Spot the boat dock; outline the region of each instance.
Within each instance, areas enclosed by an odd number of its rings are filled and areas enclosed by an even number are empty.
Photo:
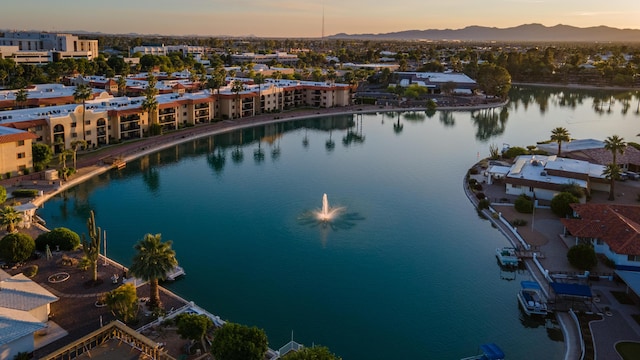
[[[177,277],[181,276],[186,275],[186,274],[183,268],[179,266],[176,266],[170,271],[166,274],[166,280],[174,281]]]
[[[533,259],[534,255],[539,259],[543,259],[544,258],[544,254],[539,251],[531,250],[517,249],[516,252],[516,256],[520,259],[522,260],[527,259]]]

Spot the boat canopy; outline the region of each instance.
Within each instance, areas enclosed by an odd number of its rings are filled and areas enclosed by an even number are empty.
[[[587,285],[576,284],[564,283],[553,282],[550,284],[556,295],[562,296],[572,296],[577,297],[592,298],[592,293],[590,287]]]
[[[499,346],[494,343],[488,343],[486,344],[482,344],[480,347],[481,350],[486,359],[493,360],[501,360],[505,358],[505,354],[504,353],[500,348]]]
[[[537,282],[533,281],[521,281],[521,285],[523,289],[530,289],[541,290],[541,288],[539,284]]]

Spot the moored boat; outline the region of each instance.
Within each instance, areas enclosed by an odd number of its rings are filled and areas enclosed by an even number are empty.
[[[506,267],[518,267],[520,261],[516,253],[516,249],[512,247],[505,247],[501,248],[496,248],[496,256],[501,266]]]
[[[469,357],[466,357],[460,360],[505,360],[505,354],[497,344],[493,343],[487,343],[480,345],[480,354]]]
[[[548,312],[546,301],[543,296],[540,285],[533,281],[521,281],[521,289],[517,295],[518,300],[524,311],[528,316],[535,315],[546,316]]]

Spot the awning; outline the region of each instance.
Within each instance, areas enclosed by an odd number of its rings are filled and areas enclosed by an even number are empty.
[[[592,293],[590,287],[587,285],[574,284],[566,283],[561,283],[553,282],[550,284],[556,295],[563,296],[572,296],[577,297],[592,298]]]

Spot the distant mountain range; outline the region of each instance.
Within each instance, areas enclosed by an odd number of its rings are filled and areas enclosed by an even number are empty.
[[[357,39],[380,40],[421,40],[444,41],[490,41],[507,42],[511,41],[526,42],[640,42],[640,29],[621,29],[604,26],[582,28],[565,25],[558,25],[550,27],[539,24],[527,24],[508,28],[501,28],[477,26],[470,26],[460,29],[448,29],[410,30],[397,32],[377,34],[349,34],[341,33],[328,37],[332,39]]]

